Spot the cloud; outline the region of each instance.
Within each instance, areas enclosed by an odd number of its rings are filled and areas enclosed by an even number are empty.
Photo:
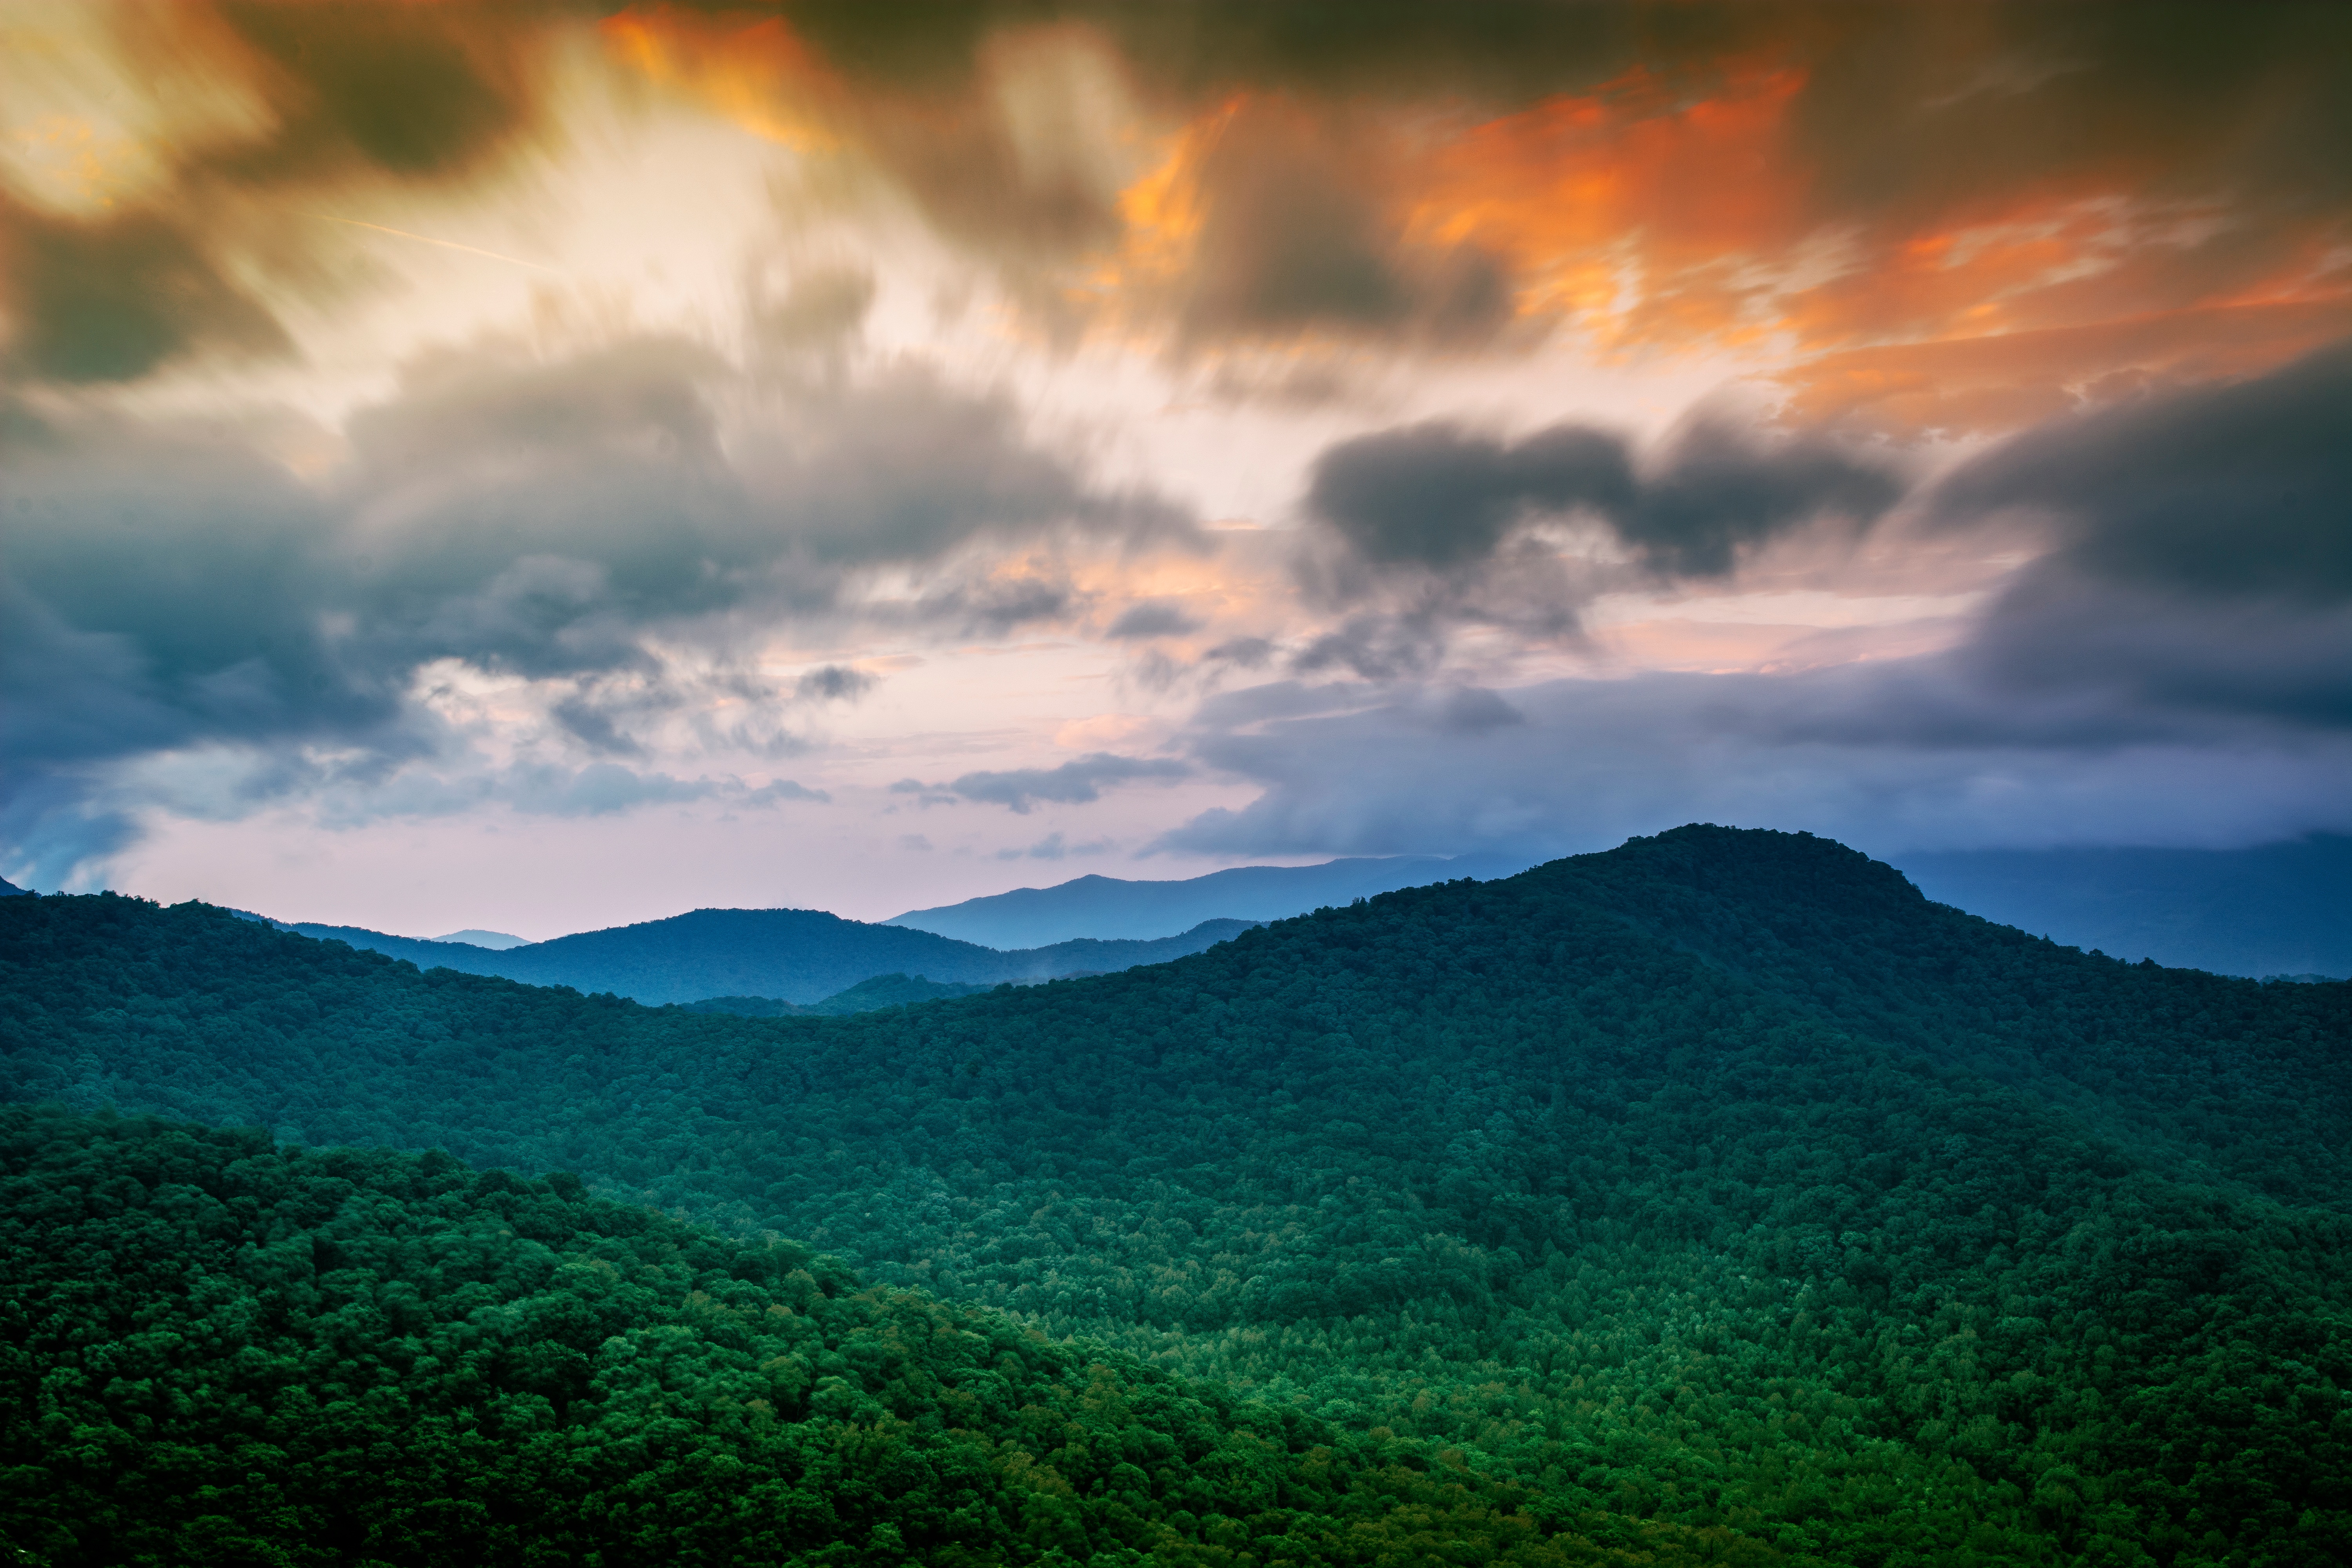
[[[1451,345],[1483,342],[1498,333],[1513,316],[1514,283],[1500,260],[1473,242],[1439,242],[1408,233],[1380,149],[1388,129],[1370,117],[1354,122],[1280,98],[1242,97],[1193,135],[1185,166],[1169,173],[1184,195],[1168,196],[1198,215],[1185,240],[1188,265],[1170,285],[1178,339],[1193,343],[1255,338],[1286,339],[1317,330]]]
[[[894,793],[919,795],[926,804],[950,799],[1004,805],[1016,814],[1027,814],[1037,803],[1086,804],[1096,801],[1106,785],[1149,780],[1167,781],[1190,776],[1192,766],[1175,759],[1141,759],[1096,752],[1054,768],[968,773],[947,784],[926,784],[909,778],[889,786]]]
[[[518,811],[561,816],[610,816],[646,805],[693,802],[710,796],[722,786],[707,778],[683,782],[665,773],[640,773],[614,763],[599,762],[575,771],[550,767],[522,769],[511,784],[511,800]]]
[[[794,679],[794,696],[804,701],[835,700],[855,702],[879,683],[879,678],[850,667],[836,665],[825,665],[805,671]]]
[[[807,802],[824,804],[830,803],[831,797],[827,792],[808,788],[792,780],[775,780],[750,791],[741,797],[739,804],[750,807],[767,807],[784,801]]]
[[[1620,435],[1581,425],[1559,425],[1511,441],[1436,421],[1357,436],[1327,448],[1313,463],[1300,509],[1309,523],[1292,571],[1307,602],[1345,616],[1290,651],[1290,668],[1304,674],[1342,667],[1370,679],[1422,679],[1439,668],[1455,634],[1465,626],[1490,628],[1526,642],[1575,640],[1583,606],[1604,592],[1653,586],[1661,579],[1727,578],[1753,550],[1803,528],[1834,522],[1858,531],[1886,513],[1906,488],[1898,477],[1818,438],[1751,438],[1702,416],[1649,454],[1637,456]]]
[[[1163,601],[1147,600],[1131,605],[1110,624],[1105,635],[1115,639],[1145,639],[1182,635],[1201,628],[1202,623],[1187,614],[1180,607]]]
[[[2352,726],[2352,344],[2339,344],[2258,379],[2152,395],[2088,416],[2056,420],[1973,460],[1937,489],[1934,513],[1949,529],[2021,509],[2054,531],[2055,548],[2018,573],[1990,605],[1964,658],[1977,678],[1993,689],[2038,698],[2069,694],[2113,710],[2248,715],[2318,727]]]
[[[1905,848],[2068,843],[2243,844],[2352,823],[2352,733],[2299,731],[2273,724],[2080,724],[2081,713],[2062,702],[2027,712],[1930,660],[1778,676],[1648,675],[1619,680],[1558,680],[1499,694],[1525,721],[1454,730],[1435,747],[1430,731],[1444,707],[1437,694],[1404,690],[1378,704],[1246,723],[1202,722],[1190,740],[1202,767],[1257,783],[1264,792],[1246,807],[1205,812],[1155,842],[1154,850],[1226,857],[1461,853],[1487,848],[1541,855],[1580,852],[1690,820],[1813,830],[1887,853]]]
[[[16,405],[0,412],[0,527],[10,542],[0,569],[5,797],[67,808],[37,781],[98,778],[126,760],[219,744],[268,750],[355,749],[393,766],[450,742],[425,715],[426,670],[472,670],[529,688],[516,699],[590,759],[643,760],[665,725],[691,721],[714,746],[734,733],[753,750],[801,747],[774,728],[778,703],[746,652],[766,628],[794,620],[837,634],[866,621],[918,636],[964,635],[1067,614],[1081,601],[1054,560],[1063,542],[1189,539],[1183,511],[1152,494],[1094,487],[1069,457],[1030,440],[1009,401],[963,394],[910,371],[749,400],[734,366],[697,343],[648,336],[552,361],[496,340],[418,359],[392,396],[350,417],[350,459],[319,482],[300,482],[237,430],[134,420],[61,405],[38,419]],[[788,689],[791,701],[856,700],[872,678],[837,664],[802,674]],[[318,787],[318,774],[292,766],[270,774],[290,792]],[[870,587],[885,568],[917,592],[883,600]],[[722,704],[731,717],[716,728],[697,717]]]
[[[80,211],[49,210],[0,197],[0,300],[15,326],[4,360],[22,379],[72,384],[131,381],[192,355],[290,357],[293,349],[274,306],[280,298],[320,291],[325,275],[283,221],[290,196],[440,186],[476,175],[543,127],[541,58],[554,36],[545,19],[499,16],[439,7],[344,7],[192,3],[154,13],[92,7],[85,17],[56,18],[81,66],[99,60],[133,89],[102,104],[108,113],[151,116],[156,177]]]
[[[76,384],[131,380],[188,351],[209,348],[242,357],[288,356],[292,343],[275,318],[247,293],[231,283],[184,226],[152,212],[130,211],[82,222],[37,213],[0,196],[0,228],[8,242],[0,250],[0,298],[16,327],[1,361],[26,380]]]
[[[1894,476],[1819,442],[1799,439],[1768,447],[1741,437],[1719,423],[1700,420],[1639,470],[1622,437],[1587,426],[1559,425],[1510,443],[1444,424],[1423,424],[1356,437],[1328,449],[1314,463],[1304,508],[1367,563],[1447,570],[1490,559],[1515,530],[1543,518],[1583,513],[1601,519],[1653,572],[1677,576],[1721,576],[1732,570],[1736,551],[1828,514],[1866,524],[1885,512],[1904,491]]]
[[[1967,465],[1937,489],[1937,510],[1949,524],[1963,524],[2003,508],[2030,508],[2056,519],[2063,544],[2052,564],[2108,582],[2203,598],[2260,596],[2319,605],[2352,598],[2352,534],[2344,508],[2352,499],[2352,342],[2341,342],[2258,379],[2170,391],[2082,417],[2051,422]]]
[[[996,851],[995,858],[1000,860],[1014,860],[1025,858],[1057,861],[1072,856],[1087,856],[1107,853],[1114,847],[1108,839],[1098,840],[1075,845],[1066,844],[1064,834],[1057,831],[1024,848],[1011,847]]]
[[[1966,463],[1922,500],[1945,531],[2000,529],[2021,512],[2046,531],[2046,553],[2012,572],[1948,652],[1775,675],[1665,675],[1556,681],[1500,694],[1390,683],[1283,681],[1219,695],[1201,704],[1186,743],[1202,767],[1261,783],[1265,793],[1246,808],[1206,813],[1160,841],[1160,848],[1231,856],[1575,849],[1693,818],[1811,828],[1884,848],[1985,844],[2252,842],[2352,822],[2352,354],[2338,347],[2257,379],[2146,396],[2103,412],[2055,420]],[[1757,484],[1768,499],[1755,511],[1797,516],[1820,492],[1868,482],[1811,457],[1776,469],[1738,458],[1723,476],[1696,462],[1690,494]],[[1402,450],[1435,447],[1439,470],[1484,477],[1507,466],[1512,448],[1418,435]]]

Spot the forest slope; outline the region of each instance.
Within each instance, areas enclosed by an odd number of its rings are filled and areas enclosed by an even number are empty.
[[[1452,1443],[1569,1506],[1739,1529],[1795,1550],[1871,1563],[1951,1553],[2020,1563],[2148,1552],[2168,1564],[2352,1546],[2345,1250],[2352,986],[2268,986],[2086,956],[1928,903],[1887,867],[1807,837],[1690,828],[1490,883],[1427,887],[1268,927],[1176,963],[851,1018],[755,1020],[688,1014],[410,967],[230,921],[216,911],[113,899],[12,900],[5,907],[7,1095],[151,1108],[321,1142],[440,1145],[474,1163],[580,1170],[606,1192],[841,1251],[875,1275],[1118,1343],[1151,1363],[1230,1380],[1356,1432]]]
[[[788,1243],[731,1244],[644,1210],[590,1199],[576,1179],[473,1173],[443,1155],[273,1149],[258,1136],[145,1121],[87,1120],[9,1109],[0,1123],[0,1532],[13,1561],[56,1565],[466,1563],[1223,1563],[1236,1546],[1288,1564],[1370,1563],[1442,1541],[1481,1563],[1769,1565],[1769,1550],[1600,1512],[1562,1519],[1519,1486],[1342,1434],[1310,1417],[1154,1373],[1118,1354],[1054,1343],[1001,1315],[860,1284],[838,1264]]]

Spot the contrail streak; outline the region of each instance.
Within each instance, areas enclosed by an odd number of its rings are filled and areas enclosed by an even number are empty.
[[[441,239],[377,224],[316,213],[308,215],[320,219],[375,231],[489,258],[536,270],[556,273],[559,269],[536,262],[457,242]]]

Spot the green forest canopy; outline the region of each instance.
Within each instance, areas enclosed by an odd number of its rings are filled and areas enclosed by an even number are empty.
[[[1465,1473],[1522,1488],[1528,1521],[1633,1518],[1839,1562],[2330,1562],[2352,1550],[2352,1304],[2347,1298],[2352,985],[2268,986],[2080,954],[1927,902],[1889,868],[1810,837],[1689,828],[1491,883],[1446,883],[1286,921],[1165,966],[846,1018],[735,1019],[414,968],[187,907],[57,898],[5,903],[6,1097],[257,1125],[303,1143],[442,1147],[474,1165],[579,1171],[605,1197],[668,1208],[752,1246],[772,1232],[836,1253],[880,1286],[1003,1311],[1187,1388],[1229,1386],[1363,1453],[1453,1454]]]

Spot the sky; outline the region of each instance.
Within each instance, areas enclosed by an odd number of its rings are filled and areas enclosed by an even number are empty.
[[[2352,824],[2352,7],[2321,5],[862,5],[77,4],[0,2],[0,877],[43,890],[113,889],[418,935],[477,926],[538,938],[716,905],[820,907],[861,919],[1087,874],[1157,879],[1348,855],[1584,852],[1694,819],[1825,833],[1880,856],[1979,847],[2254,845]]]

